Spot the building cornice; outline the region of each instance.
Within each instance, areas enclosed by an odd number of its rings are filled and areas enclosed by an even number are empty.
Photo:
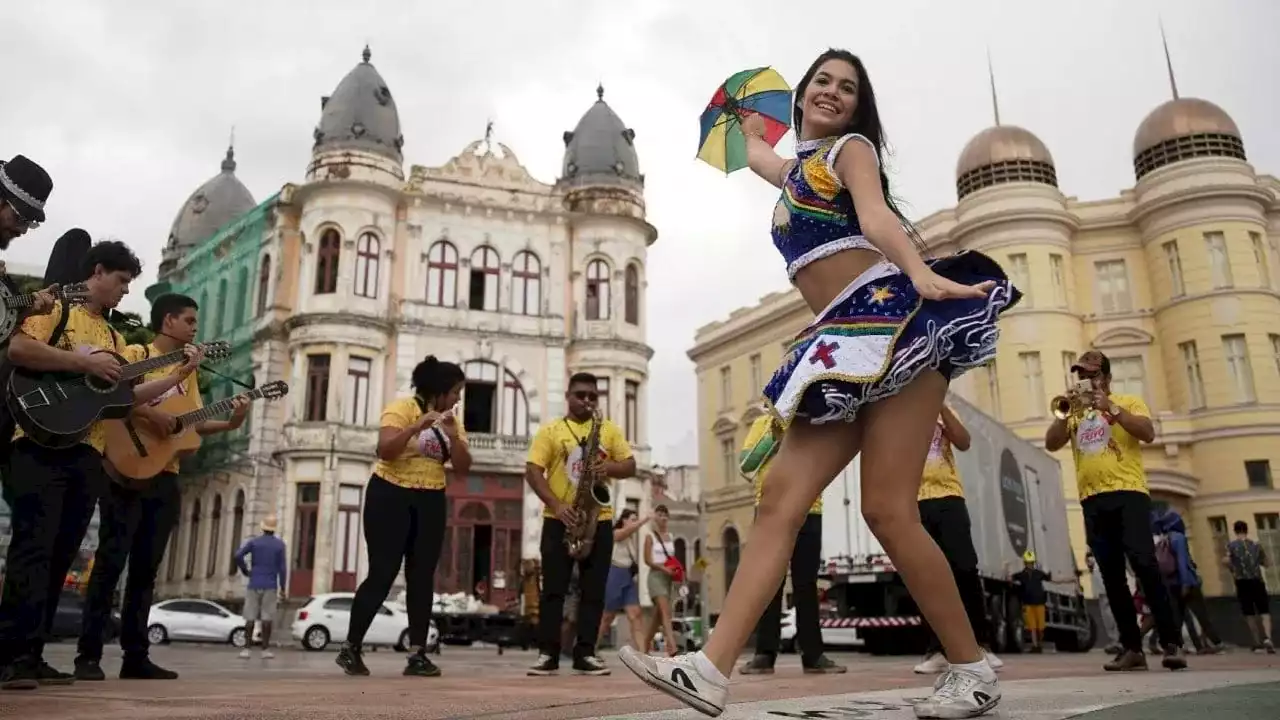
[[[1245,490],[1199,495],[1192,499],[1192,506],[1200,510],[1215,507],[1244,504],[1273,504],[1280,500],[1280,492],[1273,489],[1251,489]]]
[[[654,349],[646,344],[619,338],[573,338],[569,344],[570,348],[576,350],[599,348],[609,350],[616,350],[643,357],[648,362],[654,355]]]
[[[1280,300],[1280,293],[1269,288],[1255,287],[1234,287],[1212,290],[1206,292],[1186,294],[1170,299],[1154,308],[1157,316],[1166,311],[1188,303],[1203,300],[1211,300],[1238,297],[1244,295],[1256,295]]]
[[[329,325],[337,325],[364,328],[371,327],[390,337],[396,328],[396,324],[384,317],[374,315],[343,312],[307,312],[292,315],[286,318],[283,323],[283,330],[290,333],[297,328],[308,326]]]
[[[1017,222],[1037,222],[1058,225],[1072,235],[1079,229],[1079,222],[1076,216],[1064,209],[1037,208],[1011,208],[988,211],[974,217],[961,217],[952,229],[949,240],[960,246],[966,246],[966,240],[970,236],[990,228]]]
[[[756,305],[734,310],[726,320],[710,323],[695,331],[695,345],[687,351],[687,356],[695,363],[725,345],[741,340],[744,332],[748,333],[775,326],[789,315],[808,311],[808,307],[798,290],[792,289],[763,296]]]

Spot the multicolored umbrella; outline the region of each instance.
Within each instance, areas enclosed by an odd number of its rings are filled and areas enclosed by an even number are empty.
[[[765,67],[739,72],[728,78],[716,92],[700,119],[701,129],[698,158],[727,174],[747,166],[746,139],[740,127],[741,120],[752,113],[764,118],[766,131],[764,138],[771,146],[776,144],[790,127],[792,114],[792,90],[784,79],[772,68]]]

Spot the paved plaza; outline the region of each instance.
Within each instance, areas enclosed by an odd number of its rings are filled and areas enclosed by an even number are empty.
[[[615,674],[601,678],[581,677],[529,678],[523,671],[534,659],[530,652],[448,647],[437,659],[445,676],[436,679],[402,678],[403,657],[385,650],[366,655],[372,677],[348,678],[333,664],[334,652],[310,653],[284,648],[271,660],[240,660],[230,647],[179,645],[155,648],[155,660],[183,674],[172,682],[107,681],[34,691],[0,693],[0,718],[31,720],[145,720],[149,718],[227,720],[358,720],[362,718],[432,720],[459,718],[562,720],[577,718],[679,719],[701,717],[641,685],[608,653]],[[1010,657],[1002,676],[1006,694],[997,717],[1033,720],[1178,720],[1213,717],[1235,720],[1275,720],[1280,714],[1280,657],[1237,651],[1219,656],[1191,659],[1193,669],[1177,674],[1155,669],[1148,673],[1115,675],[1101,671],[1102,653]],[[851,653],[832,656],[850,667],[847,675],[805,676],[795,656],[784,656],[774,677],[735,677],[728,718],[860,718],[868,720],[906,720],[912,717],[909,699],[927,694],[927,678],[910,673],[916,658],[871,656]],[[50,647],[50,661],[69,670],[75,645],[65,643]],[[119,667],[111,652],[104,664],[110,678]]]

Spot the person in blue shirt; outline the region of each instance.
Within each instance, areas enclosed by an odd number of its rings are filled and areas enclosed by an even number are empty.
[[[1161,568],[1161,573],[1174,601],[1176,614],[1180,626],[1185,623],[1193,642],[1202,654],[1210,654],[1222,651],[1222,643],[1210,620],[1202,591],[1202,581],[1189,551],[1184,520],[1175,510],[1165,510],[1152,512],[1152,534],[1157,536],[1156,549],[1157,561]],[[1192,619],[1193,614],[1204,636],[1202,641]]]
[[[247,646],[240,654],[240,658],[249,659],[255,623],[261,621],[261,637],[262,659],[271,659],[273,655],[269,648],[272,625],[276,615],[277,602],[285,593],[287,574],[287,552],[285,542],[276,536],[277,520],[274,516],[267,516],[261,526],[262,534],[245,542],[235,555],[235,562],[238,569],[249,578],[243,614],[246,619]],[[245,559],[252,555],[252,568],[246,564]]]

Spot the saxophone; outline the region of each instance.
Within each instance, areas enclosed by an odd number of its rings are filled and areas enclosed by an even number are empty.
[[[591,553],[594,543],[600,508],[611,505],[612,499],[607,477],[601,472],[595,472],[590,469],[599,455],[602,420],[599,410],[595,409],[592,416],[593,424],[582,448],[582,469],[574,500],[574,521],[566,526],[565,542],[570,557],[576,560],[583,560]]]

